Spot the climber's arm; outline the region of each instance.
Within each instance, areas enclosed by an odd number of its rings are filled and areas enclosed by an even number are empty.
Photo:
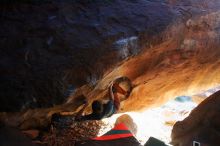
[[[114,103],[116,109],[118,110],[120,106],[120,101],[117,94],[116,89],[114,86],[115,83],[112,83],[109,90],[110,94],[110,101],[111,99]]]
[[[110,96],[110,100],[114,101],[114,95],[113,91],[114,93],[113,88],[113,82],[110,86],[109,91]]]

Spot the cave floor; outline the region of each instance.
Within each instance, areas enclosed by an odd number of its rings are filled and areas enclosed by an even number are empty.
[[[170,137],[173,126],[177,120],[178,121],[182,120],[188,116],[192,109],[193,109],[198,105],[193,102],[191,98],[186,96],[182,96],[168,102],[162,106],[153,108],[145,111],[139,112],[129,112],[121,114],[116,114],[109,118],[104,119],[101,121],[90,121],[78,122],[72,123],[70,127],[64,128],[54,128],[50,130],[50,133],[43,136],[41,141],[47,145],[62,145],[64,146],[73,144],[75,141],[84,140],[94,137],[102,135],[114,127],[116,120],[125,114],[131,116],[134,125],[128,125],[134,128],[130,131],[132,131],[138,141],[143,144],[148,140],[150,136],[154,137],[163,141],[167,144],[171,141]],[[130,124],[132,122],[127,122]]]

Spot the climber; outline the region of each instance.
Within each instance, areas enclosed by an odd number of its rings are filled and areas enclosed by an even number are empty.
[[[92,104],[92,108],[93,112],[91,114],[83,116],[82,115],[85,109],[88,105],[88,102],[86,102],[82,109],[77,113],[76,118],[77,121],[92,120],[100,120],[111,116],[119,110],[120,106],[120,102],[127,99],[129,96],[132,89],[131,81],[126,77],[121,77],[117,79],[112,83],[111,84],[109,88],[109,99],[106,103],[102,103],[105,101],[100,102],[102,101],[95,100]],[[129,85],[128,91],[125,91],[119,84],[122,82],[127,82]],[[119,94],[123,95],[123,97],[119,96]]]

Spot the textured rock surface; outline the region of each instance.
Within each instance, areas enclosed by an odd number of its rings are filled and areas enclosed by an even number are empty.
[[[89,101],[107,96],[107,89],[110,82],[115,78],[119,76],[128,76],[132,81],[135,87],[128,100],[124,102],[120,112],[139,110],[163,104],[166,101],[177,96],[186,95],[190,96],[199,93],[203,90],[217,86],[220,82],[220,57],[219,40],[220,32],[219,28],[220,24],[220,13],[216,10],[220,5],[218,0],[204,1],[197,0],[192,2],[188,1],[136,1],[120,0],[108,3],[98,2],[96,6],[94,3],[80,3],[77,5],[69,5],[62,2],[54,2],[47,5],[38,4],[36,5],[25,5],[23,4],[4,7],[1,19],[5,20],[1,25],[5,28],[1,30],[5,39],[1,39],[1,45],[6,49],[1,49],[2,60],[1,61],[1,104],[2,102],[1,111],[12,111],[17,110],[30,99],[36,99],[36,106],[42,106],[38,99],[43,99],[42,105],[45,106],[58,100],[62,101],[64,94],[68,89],[73,89],[68,85],[80,85],[87,82],[90,83],[75,90],[64,104],[59,105],[49,108],[33,109],[17,113],[0,113],[0,120],[13,126],[17,126],[22,129],[27,129],[33,127],[37,128],[48,125],[52,114],[58,112],[71,112],[72,115],[82,103],[82,100],[77,98],[80,94],[84,94]],[[133,43],[137,41],[140,49],[136,55],[130,56],[123,60],[126,54],[131,55],[137,53],[130,48],[135,48]],[[23,39],[27,41],[22,42],[28,46],[24,47],[15,45],[17,41]],[[92,31],[95,29],[104,28],[103,32],[97,35]],[[92,21],[98,21],[102,25],[90,27]],[[16,16],[22,12],[22,15],[18,15],[19,21],[15,23]],[[29,106],[24,106],[24,109],[31,106],[35,106],[32,101]],[[55,13],[57,11],[57,17],[48,17]],[[29,30],[27,26],[38,28]],[[101,73],[106,73],[98,80]],[[99,39],[104,35],[100,41],[94,41]],[[136,29],[141,29],[139,34]],[[50,29],[51,33],[45,34]],[[101,12],[95,12],[101,8]],[[179,16],[179,19],[175,19],[175,16]],[[138,42],[134,36],[138,36]],[[17,33],[22,36],[17,37]],[[98,48],[93,48],[96,44]],[[87,75],[85,70],[89,70]],[[112,36],[113,32],[117,33]],[[74,11],[78,13],[70,13]]]
[[[219,91],[209,97],[205,100],[197,107],[193,110],[187,118],[182,121],[176,123],[174,126],[172,133],[172,142],[174,146],[187,146],[192,145],[192,141],[197,141],[201,143],[202,144],[209,146],[215,146],[220,145],[220,140],[219,142],[220,136],[219,134],[220,130],[220,110],[219,106],[220,102],[220,91]]]
[[[16,111],[39,107],[50,107],[56,104],[63,102],[69,91],[86,83],[90,83],[94,84],[103,74],[108,69],[109,69],[116,63],[131,55],[137,54],[142,46],[150,44],[153,37],[160,33],[171,23],[175,16],[170,7],[166,4],[158,2],[151,2],[143,0],[137,1],[129,1],[125,0],[109,1],[96,0],[92,1],[71,1],[67,0],[61,1],[53,1],[48,0],[40,2],[35,1],[31,2],[5,2],[0,8],[1,13],[0,18],[1,22],[0,27],[1,38],[0,43],[1,49],[0,57],[1,55],[0,68],[1,68],[0,77],[1,82],[0,89],[1,94],[0,97],[0,111]],[[161,39],[158,39],[153,41],[156,42]],[[145,43],[146,39],[149,42]]]

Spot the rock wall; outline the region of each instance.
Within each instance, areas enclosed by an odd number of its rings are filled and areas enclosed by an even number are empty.
[[[219,117],[220,117],[219,113],[220,107],[219,109],[220,97],[220,91],[219,91],[209,97],[205,100],[197,107],[193,110],[187,118],[182,121],[177,122],[174,126],[172,133],[172,144],[175,146],[187,146],[192,145],[193,141],[195,141],[200,142],[202,146],[204,145],[207,146],[215,146],[220,145],[219,137],[220,127],[220,121]]]
[[[63,103],[70,92],[76,88],[88,83],[95,84],[102,76],[105,71],[109,70],[117,63],[130,56],[139,53],[142,47],[153,43],[160,42],[160,38],[152,40],[159,34],[176,18],[175,13],[171,9],[168,4],[159,2],[154,2],[142,0],[136,1],[119,0],[109,1],[96,0],[90,1],[71,1],[67,0],[61,1],[57,0],[53,1],[52,0],[36,1],[25,0],[23,1],[3,1],[0,7],[0,31],[1,35],[0,44],[1,48],[0,53],[1,58],[0,63],[1,70],[0,75],[1,84],[0,85],[0,111],[16,111],[39,107],[51,107],[55,104]]]
[[[202,91],[220,85],[220,43],[219,39],[220,13],[217,9],[220,5],[218,1],[202,1],[205,3],[199,3],[199,1],[167,1],[163,2],[159,1],[134,1],[121,0],[108,3],[103,2],[91,3],[82,3],[80,2],[76,5],[70,5],[64,2],[51,2],[46,6],[41,4],[26,6],[37,11],[35,15],[27,12],[22,14],[26,17],[29,16],[25,22],[29,25],[31,24],[36,27],[49,23],[45,29],[32,32],[25,33],[19,28],[15,32],[20,31],[21,37],[32,40],[28,43],[31,47],[30,52],[24,51],[20,58],[23,62],[23,67],[16,57],[10,56],[9,50],[16,51],[15,56],[22,52],[14,46],[10,39],[2,39],[1,42],[9,49],[3,49],[2,66],[3,71],[1,77],[2,82],[1,86],[2,94],[1,99],[3,104],[2,111],[12,111],[19,110],[24,103],[19,101],[26,101],[35,97],[38,104],[34,107],[42,105],[37,99],[43,98],[42,106],[56,103],[54,100],[60,99],[61,103],[64,99],[64,93],[73,88],[69,85],[80,85],[84,83],[88,83],[76,89],[62,104],[48,108],[35,109],[31,109],[16,113],[0,112],[0,121],[23,129],[44,127],[48,125],[52,114],[58,112],[66,112],[69,114],[74,114],[83,101],[77,97],[82,94],[86,96],[90,103],[95,99],[105,98],[108,94],[108,87],[110,82],[119,76],[128,76],[134,84],[134,88],[128,100],[123,103],[120,112],[132,111],[136,111],[160,105],[177,96],[188,95],[186,96],[194,95]],[[48,6],[57,6],[57,17],[53,17],[49,20]],[[5,21],[4,26],[9,33],[8,38],[18,39],[14,35],[12,30]],[[53,38],[40,34],[47,32],[48,27],[57,33]],[[25,10],[23,4],[18,6],[14,6],[13,16],[17,9]],[[103,32],[97,35],[92,30],[103,28]],[[48,48],[40,47],[37,45],[49,42]],[[97,49],[89,46],[95,46],[93,41],[88,39],[92,39],[99,44]],[[25,81],[30,80],[28,83],[21,86],[20,81]],[[41,13],[47,14],[45,19],[41,18]],[[103,25],[94,25],[90,30],[90,26],[98,22]],[[15,25],[25,31],[23,25]],[[38,22],[42,25],[29,22],[30,20]],[[7,65],[9,61],[17,67]],[[30,101],[30,106],[26,105],[24,109],[34,105]],[[83,63],[73,62],[78,61],[84,59]],[[10,66],[12,72],[7,72]],[[135,33],[139,28],[141,32]],[[9,11],[9,7],[3,11]],[[117,34],[112,36],[113,31]],[[88,68],[88,74],[85,73]],[[120,35],[121,31],[125,32]],[[30,73],[29,67],[32,68]],[[31,37],[28,35],[35,35]]]

